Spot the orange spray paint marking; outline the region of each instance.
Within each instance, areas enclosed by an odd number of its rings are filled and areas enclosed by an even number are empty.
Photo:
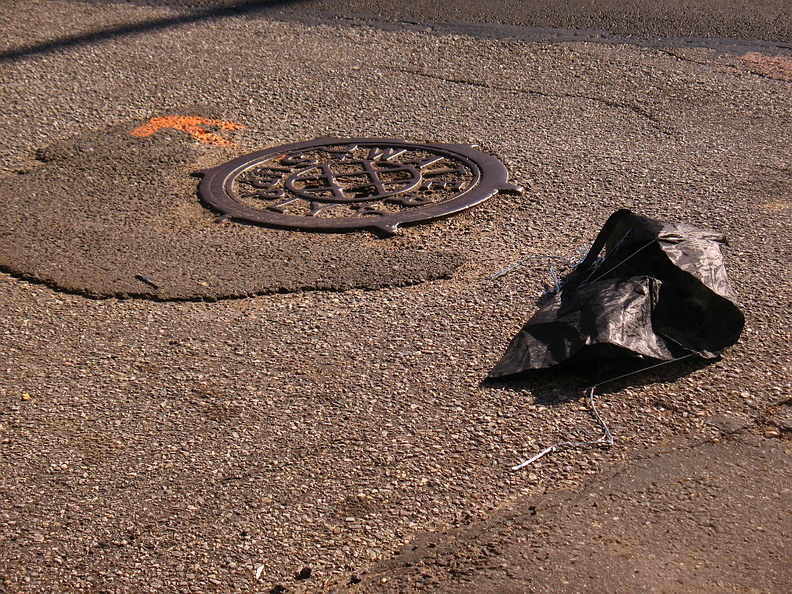
[[[206,129],[206,127],[213,127],[222,130],[240,130],[243,126],[234,122],[204,118],[196,116],[164,116],[153,118],[147,123],[130,132],[132,136],[143,137],[149,136],[164,128],[172,128],[187,133],[200,142],[216,146],[231,147],[236,146],[232,142],[223,138],[219,135]]]

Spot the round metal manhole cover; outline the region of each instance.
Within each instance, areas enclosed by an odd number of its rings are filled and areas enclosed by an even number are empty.
[[[521,188],[509,183],[506,168],[501,162],[469,145],[435,144],[420,144],[391,139],[354,139],[322,138],[316,140],[280,146],[245,155],[212,169],[199,172],[203,177],[199,186],[199,194],[202,200],[228,218],[283,228],[326,231],[369,229],[388,234],[395,233],[399,225],[428,221],[454,214],[481,203],[500,191],[522,192]]]

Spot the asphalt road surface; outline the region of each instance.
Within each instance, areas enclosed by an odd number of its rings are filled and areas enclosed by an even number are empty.
[[[17,592],[471,592],[792,592],[789,558],[792,401],[790,278],[792,210],[792,62],[784,5],[753,2],[727,10],[672,7],[553,12],[551,3],[523,5],[523,14],[500,4],[421,7],[321,2],[231,7],[226,2],[154,3],[6,0],[0,4],[0,416],[0,591]],[[547,255],[578,259],[609,215],[618,208],[724,233],[726,267],[747,322],[741,340],[714,363],[681,362],[610,383],[596,401],[616,440],[612,447],[557,450],[518,472],[509,469],[556,442],[596,439],[600,431],[574,374],[550,374],[500,383],[481,382],[552,283]],[[253,151],[328,136],[474,145],[500,160],[524,194],[499,194],[468,211],[379,238],[368,232],[313,234],[223,221],[199,199],[196,174]]]
[[[397,0],[281,0],[259,1],[209,0],[132,0],[132,3],[163,6],[177,6],[199,10],[232,9],[248,11],[263,10],[307,21],[336,21],[340,20],[387,24],[397,23],[418,25],[453,24],[462,30],[467,29],[492,35],[547,36],[550,30],[572,29],[576,38],[588,37],[593,39],[607,37],[652,39],[663,38],[711,38],[772,41],[787,44],[792,43],[792,11],[787,0],[684,0],[659,2],[651,0],[510,0],[491,0],[487,2],[472,0],[434,0],[430,2],[405,2]],[[564,31],[552,31],[554,35],[563,39]],[[93,0],[100,3],[109,0]]]

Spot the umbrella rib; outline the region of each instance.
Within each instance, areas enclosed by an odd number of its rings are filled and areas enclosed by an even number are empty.
[[[614,377],[603,381],[591,386],[585,390],[586,400],[603,431],[602,435],[595,440],[587,441],[575,441],[561,442],[548,447],[532,457],[512,467],[511,471],[517,471],[528,466],[548,454],[563,449],[578,447],[589,447],[597,445],[610,446],[614,445],[614,438],[608,426],[602,417],[595,404],[595,392],[597,388],[604,384],[612,382],[640,373],[692,357],[695,353],[688,354],[668,361],[663,361],[654,365]]]

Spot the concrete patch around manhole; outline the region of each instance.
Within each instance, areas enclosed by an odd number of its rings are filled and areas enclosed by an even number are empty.
[[[187,129],[194,124],[211,135],[232,136],[227,120],[209,108],[192,108],[158,117],[188,116],[205,120],[181,120],[182,128],[159,127],[148,135],[132,134],[147,122],[131,122],[71,138],[39,151],[38,160],[24,170],[0,180],[4,214],[0,222],[0,269],[68,291],[99,297],[140,297],[156,299],[214,299],[303,290],[341,290],[405,285],[449,276],[463,261],[457,253],[406,248],[399,238],[380,240],[365,232],[338,234],[305,233],[215,222],[216,215],[199,202],[196,190],[200,180],[190,175],[201,168],[226,161],[240,151],[230,143],[206,143]]]

